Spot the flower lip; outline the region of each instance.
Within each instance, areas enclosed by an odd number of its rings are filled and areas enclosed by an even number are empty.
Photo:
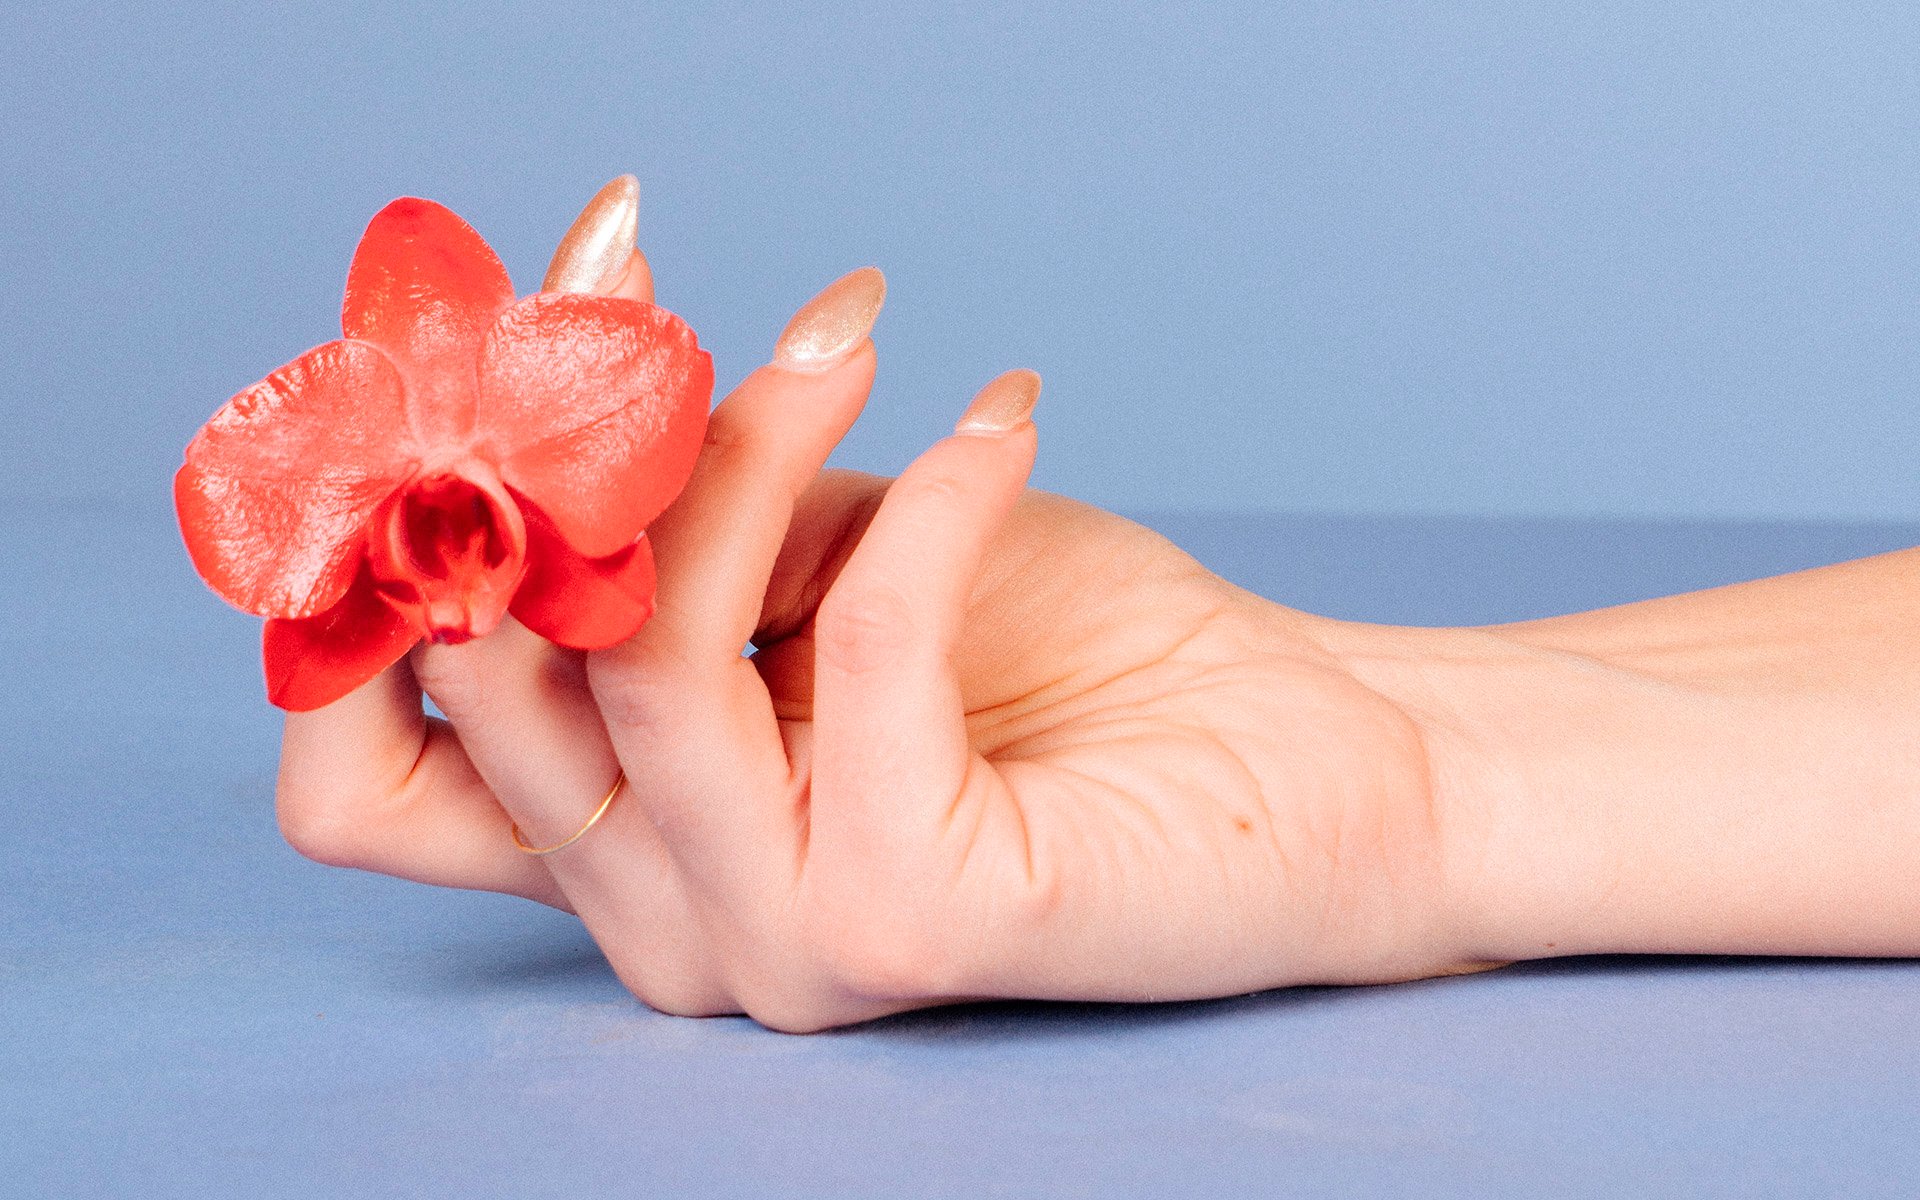
[[[380,596],[428,639],[455,644],[487,634],[498,625],[526,569],[527,531],[519,505],[489,465],[474,458],[455,464],[421,471],[395,492],[369,532],[368,557]]]

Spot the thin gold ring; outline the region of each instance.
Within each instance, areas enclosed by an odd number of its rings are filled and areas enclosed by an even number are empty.
[[[565,840],[548,847],[537,848],[527,844],[517,824],[510,821],[511,835],[514,845],[520,850],[530,855],[541,856],[553,853],[576,842],[597,824],[608,810],[625,782],[624,768],[617,773],[614,783],[596,809],[581,828]]]

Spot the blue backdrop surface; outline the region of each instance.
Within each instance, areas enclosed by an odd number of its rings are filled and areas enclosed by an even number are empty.
[[[1594,959],[1388,988],[1313,989],[1162,1008],[1002,1005],[923,1014],[811,1039],[652,1015],[626,997],[571,919],[505,898],[439,892],[303,863],[277,839],[270,812],[277,718],[261,701],[256,626],[204,593],[177,544],[165,486],[186,439],[224,397],[331,333],[348,256],[366,218],[396,193],[437,197],[473,220],[528,289],[578,205],[617,171],[643,177],[642,233],[667,303],[692,319],[729,383],[761,360],[790,311],[831,277],[872,261],[892,279],[876,399],[839,461],[890,473],[941,432],[976,385],[1013,364],[1047,375],[1039,484],[1155,521],[1227,576],[1290,604],[1346,617],[1476,623],[1567,610],[1809,565],[1920,542],[1920,348],[1912,197],[1920,193],[1920,10],[1901,2],[1142,4],[400,4],[7,5],[0,15],[0,410],[11,458],[0,478],[0,817],[0,1195],[822,1195],[1914,1195],[1920,1174],[1920,970],[1914,963]],[[1714,516],[1820,522],[1710,524]]]
[[[692,318],[731,381],[760,361],[790,310],[837,273],[871,261],[891,274],[878,401],[843,460],[890,473],[941,430],[974,387],[1007,366],[1034,366],[1048,378],[1041,484],[1111,506],[1574,514],[1920,517],[1920,316],[1913,198],[1920,190],[1920,8],[1896,0],[1555,4],[1521,2],[798,4],[759,0],[689,4],[199,3],[12,5],[0,12],[1,416],[16,439],[4,494],[89,494],[164,474],[187,436],[222,399],[331,332],[347,257],[365,219],[394,194],[447,201],[491,238],[526,289],[575,210],[604,178],[632,169],[645,185],[642,229],[668,303]]]
[[[520,900],[424,887],[305,863],[279,841],[270,812],[276,717],[260,702],[255,623],[212,604],[168,541],[165,513],[41,503],[0,510],[0,554],[44,568],[0,575],[0,659],[16,665],[0,709],[10,742],[0,764],[7,827],[0,915],[0,1195],[30,1197],[633,1197],[932,1198],[1193,1196],[1666,1197],[1838,1196],[1908,1200],[1920,1191],[1920,962],[1596,958],[1524,965],[1480,975],[1377,988],[1297,989],[1194,1005],[989,1005],[918,1014],[809,1038],[770,1033],[742,1019],[688,1020],[649,1013],[623,991],[574,919]],[[1159,517],[1154,523],[1233,580],[1294,604],[1343,615],[1412,621],[1497,620],[1656,594],[1913,544],[1920,526],[1727,525],[1245,516]]]

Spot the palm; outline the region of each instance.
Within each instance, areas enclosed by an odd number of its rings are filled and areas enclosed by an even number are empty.
[[[1180,979],[1180,994],[1200,996],[1273,985],[1272,962],[1294,963],[1300,979],[1370,979],[1418,973],[1401,954],[1421,939],[1394,898],[1415,893],[1434,846],[1422,747],[1405,715],[1354,679],[1311,635],[1324,621],[1278,608],[1219,579],[1159,535],[1098,508],[1030,489],[996,538],[974,591],[956,661],[971,747],[997,770],[969,772],[946,836],[925,847],[920,871],[955,882],[941,900],[951,922],[984,923],[1029,950],[1001,961],[992,992],[1169,999],[1142,981]],[[834,471],[821,479],[803,506],[769,595],[755,660],[792,744],[810,741],[812,611],[872,513],[888,480]],[[1072,988],[1059,988],[1046,969],[1059,953],[1102,948],[1113,974],[1074,973]],[[1272,953],[1248,953],[1250,928]]]

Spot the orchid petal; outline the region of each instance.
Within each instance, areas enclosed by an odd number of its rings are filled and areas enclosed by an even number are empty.
[[[378,597],[369,573],[362,571],[339,602],[319,615],[303,619],[273,619],[266,622],[263,638],[263,658],[269,701],[287,711],[310,711],[342,698],[403,657],[419,639],[418,631]]]
[[[702,442],[713,385],[712,361],[683,320],[662,308],[639,301],[584,294],[539,293],[510,307],[489,331],[480,351],[476,444],[490,451],[505,482],[546,514],[574,549],[590,559],[614,554],[629,545],[681,490],[691,473]]]
[[[305,618],[334,606],[351,584],[364,530],[374,512],[411,469],[411,462],[395,447],[394,429],[402,422],[403,388],[393,365],[376,349],[362,343],[336,340],[311,350],[229,400],[192,440],[174,483],[175,499],[183,536],[196,568],[219,595],[245,611],[270,617]]]
[[[648,620],[654,610],[655,568],[650,544],[644,537],[610,556],[589,559],[576,552],[542,514],[531,508],[525,510],[528,539],[528,570],[512,602],[510,612],[528,628],[556,644],[582,650],[603,649],[628,639]]]
[[[472,419],[473,360],[491,324],[513,300],[512,284],[502,263],[480,235],[451,210],[431,201],[406,196],[389,203],[369,223],[350,265],[341,317],[346,337],[372,342],[390,355],[406,381],[412,432],[427,446],[465,435]]]

